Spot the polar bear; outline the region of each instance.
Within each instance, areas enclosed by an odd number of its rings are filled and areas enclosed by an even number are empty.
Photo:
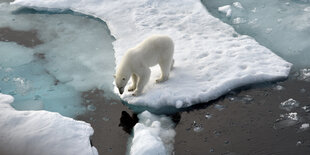
[[[128,50],[122,58],[121,61],[116,70],[115,79],[115,83],[118,89],[120,94],[122,94],[127,83],[131,76],[132,79],[132,84],[127,91],[134,91],[132,95],[135,96],[139,96],[142,92],[144,87],[149,80],[151,72],[150,67],[154,66],[159,64],[161,71],[161,77],[155,81],[158,83],[168,80],[170,70],[172,69],[174,62],[173,58],[174,48],[174,44],[171,38],[167,36],[163,35],[153,35],[142,42],[135,47]]]

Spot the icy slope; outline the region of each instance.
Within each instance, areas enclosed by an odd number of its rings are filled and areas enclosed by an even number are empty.
[[[260,45],[250,37],[237,35],[233,28],[210,15],[205,9],[199,0],[182,0],[176,1],[170,0],[166,1],[146,0],[134,1],[92,0],[88,1],[80,0],[17,0],[11,4],[17,4],[35,8],[64,9],[69,9],[98,17],[107,22],[112,34],[116,39],[114,46],[116,61],[117,65],[125,51],[152,34],[165,34],[171,36],[175,43],[175,69],[172,71],[170,79],[166,82],[161,84],[155,84],[155,80],[160,74],[158,65],[152,69],[151,79],[147,86],[143,95],[139,97],[132,97],[130,93],[126,92],[121,97],[129,103],[139,105],[154,107],[168,106],[187,107],[196,103],[205,102],[215,99],[232,89],[240,86],[252,83],[273,80],[287,77],[291,64],[285,61],[266,48]]]
[[[89,124],[81,121],[77,121],[70,118],[64,117],[56,113],[44,111],[17,111],[9,105],[14,101],[13,96],[5,95],[0,93],[0,143],[0,154],[21,155],[19,154],[30,155],[58,155],[62,154],[91,155],[96,155],[98,154],[96,149],[90,145],[89,137],[93,134],[93,130]]]

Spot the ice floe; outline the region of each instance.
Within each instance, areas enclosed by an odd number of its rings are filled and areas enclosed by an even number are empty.
[[[199,0],[161,1],[155,1],[147,0],[135,1],[131,0],[127,2],[107,0],[108,1],[96,0],[87,1],[81,0],[17,0],[10,4],[22,5],[39,9],[45,9],[57,11],[60,9],[68,9],[101,18],[102,20],[106,21],[112,34],[116,40],[113,44],[115,52],[116,64],[119,64],[120,59],[129,48],[133,47],[147,37],[153,34],[166,34],[173,38],[175,45],[175,68],[172,72],[169,80],[160,84],[155,84],[155,80],[160,74],[158,66],[153,68],[151,78],[144,91],[144,95],[137,97],[133,97],[129,92],[125,92],[121,97],[127,102],[132,104],[148,106],[158,108],[158,107],[167,106],[187,107],[197,103],[206,102],[217,98],[230,90],[243,85],[250,84],[258,82],[274,80],[287,77],[290,70],[291,64],[285,61],[273,53],[268,49],[260,45],[253,39],[244,35],[237,35],[233,28],[212,16],[204,7]],[[181,100],[181,104],[175,104]]]
[[[22,154],[27,155],[42,155],[40,154],[49,155],[70,154],[99,155],[95,147],[91,146],[90,137],[94,132],[90,124],[81,121],[77,121],[63,116],[57,113],[45,111],[16,111],[10,104],[15,100],[11,95],[0,94],[0,144],[0,153],[14,155],[18,155]]]
[[[170,118],[166,116],[157,116],[152,114],[147,111],[145,111],[138,115],[139,121],[134,127],[133,134],[132,145],[131,143],[130,154],[133,155],[156,155],[173,154],[173,150],[174,138],[176,133],[174,130],[174,124]]]

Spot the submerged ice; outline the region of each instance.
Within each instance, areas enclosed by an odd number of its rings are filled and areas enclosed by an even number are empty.
[[[71,12],[67,12],[64,14],[55,14],[48,12],[38,12],[31,9],[21,8],[4,3],[0,3],[0,27],[8,27],[14,30],[25,31],[33,30],[37,31],[38,37],[43,43],[32,48],[25,47],[13,42],[0,42],[0,92],[15,96],[15,101],[12,105],[19,110],[45,110],[57,112],[63,115],[73,117],[84,112],[87,108],[81,105],[81,93],[87,91],[94,89],[100,89],[106,91],[105,95],[109,93],[112,94],[113,86],[113,74],[115,65],[112,46],[113,39],[110,35],[108,29],[104,23],[91,17]]]

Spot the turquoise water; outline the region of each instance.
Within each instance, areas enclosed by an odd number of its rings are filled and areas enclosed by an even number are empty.
[[[38,37],[43,43],[32,48],[28,48],[13,42],[0,42],[0,53],[2,57],[0,60],[0,92],[14,96],[15,100],[12,106],[18,110],[45,110],[57,112],[65,116],[74,117],[87,111],[87,103],[83,103],[82,93],[96,89],[103,90],[106,96],[112,98],[117,98],[113,93],[113,75],[115,66],[114,53],[112,46],[113,38],[104,22],[95,18],[70,11],[66,11],[59,13],[42,11],[38,12],[31,9],[14,7],[4,3],[0,3],[0,27],[9,27],[13,30],[24,31],[34,30],[37,31]]]

